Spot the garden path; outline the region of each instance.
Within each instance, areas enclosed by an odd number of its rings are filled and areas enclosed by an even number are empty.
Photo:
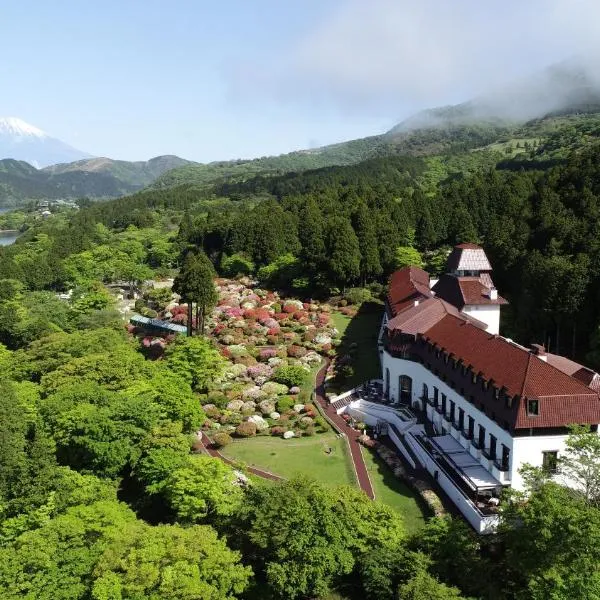
[[[213,444],[206,434],[202,434],[202,444],[209,455],[220,459],[231,466],[235,466],[235,462],[226,457],[211,445]],[[272,473],[252,467],[247,467],[247,471],[259,477],[275,481],[283,481],[283,478]]]
[[[315,384],[315,396],[317,401],[323,409],[328,417],[337,427],[342,432],[346,435],[348,440],[352,459],[360,487],[366,493],[369,498],[374,499],[375,496],[366,465],[363,458],[360,445],[358,441],[361,433],[350,427],[327,400],[325,394],[324,382],[329,362],[327,360],[316,375]]]

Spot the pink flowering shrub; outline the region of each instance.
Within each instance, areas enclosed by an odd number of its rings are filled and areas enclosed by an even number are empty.
[[[261,350],[260,351],[259,356],[260,360],[268,361],[268,359],[273,358],[277,355],[276,350],[272,348],[265,348]]]
[[[292,314],[296,312],[298,310],[296,305],[294,304],[284,304],[283,308],[283,312],[285,313]]]
[[[322,325],[325,325],[329,323],[330,319],[330,314],[328,313],[320,313],[318,316],[319,323]]]
[[[277,320],[273,318],[267,318],[262,324],[266,327],[270,329],[274,328],[279,329],[279,324]]]
[[[267,377],[267,378],[271,376],[273,371],[272,371],[271,367],[266,364],[262,363],[258,363],[249,367],[247,372],[250,377],[254,379],[258,377]]]

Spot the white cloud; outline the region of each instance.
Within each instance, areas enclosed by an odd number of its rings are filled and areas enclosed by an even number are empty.
[[[539,70],[545,66],[577,54],[591,56],[595,67],[595,57],[600,56],[600,2],[592,0],[347,0],[299,40],[295,40],[268,64],[256,69],[246,64],[239,65],[236,77],[239,86],[242,72],[245,91],[269,95],[278,102],[332,107],[343,112],[391,114],[400,107],[411,110],[463,100]]]

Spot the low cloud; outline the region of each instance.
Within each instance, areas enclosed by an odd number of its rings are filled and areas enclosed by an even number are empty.
[[[480,0],[347,0],[304,36],[295,40],[276,57],[259,69],[242,62],[237,65],[234,75],[235,87],[249,93],[278,102],[326,107],[342,112],[389,114],[449,103],[456,103],[503,86],[507,82],[525,78],[549,65],[573,56],[583,56],[591,73],[598,73],[600,4],[597,0],[542,0],[514,1]]]

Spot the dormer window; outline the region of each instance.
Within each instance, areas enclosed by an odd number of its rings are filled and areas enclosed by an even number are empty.
[[[500,389],[496,387],[495,387],[493,391],[495,401],[496,400],[498,400],[500,396]]]
[[[487,391],[489,387],[489,381],[482,379],[482,387],[484,391]]]
[[[472,380],[473,384],[476,384],[478,379],[478,374],[474,372],[473,372],[472,376]]]
[[[465,365],[463,365],[462,371],[463,375],[467,375],[468,369],[469,368]]]
[[[444,360],[447,365],[449,361],[449,357],[448,353],[444,353]]]
[[[535,399],[529,399],[527,402],[527,410],[528,416],[537,416],[540,414],[539,409],[540,411],[539,400]]]

